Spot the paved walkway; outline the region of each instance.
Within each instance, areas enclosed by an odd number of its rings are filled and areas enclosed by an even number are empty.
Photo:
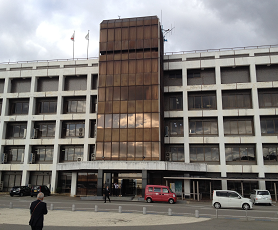
[[[79,227],[102,226],[108,227],[117,226],[140,226],[163,225],[180,224],[193,223],[205,221],[210,220],[207,218],[200,218],[180,216],[156,215],[152,214],[148,214],[144,215],[141,213],[129,213],[107,212],[103,212],[75,211],[53,210],[49,210],[47,216],[46,214],[44,222],[45,226],[64,226]],[[0,209],[0,224],[24,225],[24,223],[28,224],[30,216],[29,209],[8,209]]]

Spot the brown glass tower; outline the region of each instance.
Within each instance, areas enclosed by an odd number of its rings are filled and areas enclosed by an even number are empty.
[[[161,124],[163,114],[160,114],[161,100],[161,59],[163,56],[163,43],[159,21],[156,16],[148,17],[108,20],[104,20],[100,25],[100,45],[99,68],[98,102],[97,121],[97,139],[96,160],[135,161],[156,161],[160,159],[161,145]]]

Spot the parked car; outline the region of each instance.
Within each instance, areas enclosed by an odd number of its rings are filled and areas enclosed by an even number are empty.
[[[50,191],[48,187],[45,185],[41,185],[39,186],[33,186],[31,190],[31,197],[36,196],[37,196],[37,194],[41,192],[44,193],[45,196],[49,196],[50,195]]]
[[[168,202],[171,204],[176,203],[177,199],[176,194],[172,192],[172,191],[168,186],[156,185],[147,185],[145,189],[145,195],[144,199],[149,203],[156,201]]]
[[[252,202],[250,199],[242,197],[240,194],[235,191],[227,190],[214,190],[213,193],[213,199],[212,204],[216,209],[223,208],[241,208],[246,210],[248,209],[252,209]]]
[[[267,190],[263,190],[255,189],[251,192],[250,197],[250,198],[254,205],[255,204],[260,204],[262,203],[272,205],[272,199],[269,191]]]
[[[30,195],[31,191],[31,189],[27,186],[17,186],[13,187],[10,191],[10,196],[19,195],[19,196]]]

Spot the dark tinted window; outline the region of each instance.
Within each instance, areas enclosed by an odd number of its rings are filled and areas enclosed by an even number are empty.
[[[222,197],[227,197],[227,192],[225,192],[218,191],[217,190],[216,195]]]
[[[154,188],[154,192],[161,192],[161,188],[155,187]]]

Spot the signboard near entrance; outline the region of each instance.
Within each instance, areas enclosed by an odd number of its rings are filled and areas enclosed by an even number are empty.
[[[170,189],[171,189],[174,194],[176,190],[175,189],[175,183],[170,183]]]

